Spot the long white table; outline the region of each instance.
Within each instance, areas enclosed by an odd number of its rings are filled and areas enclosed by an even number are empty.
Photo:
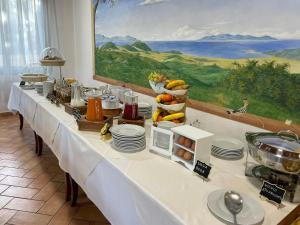
[[[211,214],[207,207],[207,197],[212,191],[223,188],[235,190],[246,193],[261,203],[265,211],[264,225],[275,225],[286,216],[297,205],[284,201],[284,207],[278,209],[273,205],[259,199],[259,188],[256,179],[244,176],[244,168],[245,159],[234,161],[225,161],[212,157],[211,162],[213,166],[210,176],[210,180],[206,182],[193,173],[177,163],[149,152],[148,148],[142,152],[128,154],[113,150],[108,142],[101,141],[99,133],[78,131],[75,119],[64,111],[64,107],[57,107],[33,90],[23,90],[15,83],[11,89],[8,108],[13,111],[19,111],[30,125],[51,149],[58,159],[61,168],[69,173],[113,225],[178,225],[182,224],[193,225],[217,225],[222,223]],[[150,121],[146,127],[148,135],[150,130]],[[147,141],[149,142],[149,135]]]

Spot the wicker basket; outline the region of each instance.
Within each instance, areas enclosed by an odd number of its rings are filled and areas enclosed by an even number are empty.
[[[48,76],[43,74],[22,74],[20,77],[23,81],[28,82],[33,82],[31,83],[38,82],[43,82],[47,80],[48,78]]]
[[[44,66],[64,66],[65,62],[65,60],[40,60],[41,65]]]

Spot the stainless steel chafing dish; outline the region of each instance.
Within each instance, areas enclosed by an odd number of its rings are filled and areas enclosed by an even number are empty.
[[[275,170],[290,174],[300,174],[300,144],[298,136],[294,133],[290,131],[281,131],[277,133],[268,133],[270,132],[262,133],[263,132],[256,133],[246,132],[246,139],[248,143],[249,149],[249,154],[260,164]]]

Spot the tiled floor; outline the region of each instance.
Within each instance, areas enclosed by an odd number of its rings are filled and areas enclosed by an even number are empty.
[[[65,188],[64,179],[65,179],[63,171],[59,168],[57,160],[48,147],[44,145],[43,154],[39,157],[34,153],[35,149],[34,137],[33,132],[25,122],[22,132],[19,129],[19,121],[17,116],[2,116],[0,113],[0,225],[42,225],[46,224],[55,225],[107,225],[109,223],[101,213],[82,191],[80,191],[77,207],[71,207],[69,202],[65,202],[65,198],[64,194]]]

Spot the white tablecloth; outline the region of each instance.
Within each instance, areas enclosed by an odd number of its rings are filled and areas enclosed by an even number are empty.
[[[244,176],[244,159],[236,161],[227,161],[211,158],[213,168],[210,175],[210,181],[206,182],[182,166],[167,159],[151,153],[147,149],[141,152],[130,154],[123,153],[113,150],[108,142],[101,141],[98,133],[78,131],[76,123],[72,116],[65,113],[63,107],[59,108],[49,102],[43,97],[36,94],[34,90],[22,90],[15,83],[12,87],[8,106],[10,110],[19,111],[30,125],[43,139],[49,146],[57,157],[62,169],[70,173],[91,199],[113,225],[177,225],[181,224],[196,225],[203,224],[208,225],[223,224],[210,213],[207,207],[207,198],[210,192],[222,188],[232,189],[246,193],[261,203],[265,211],[266,216],[263,224],[270,225],[276,224],[297,205],[284,201],[284,208],[278,209],[270,203],[259,200],[259,190],[255,179]]]

